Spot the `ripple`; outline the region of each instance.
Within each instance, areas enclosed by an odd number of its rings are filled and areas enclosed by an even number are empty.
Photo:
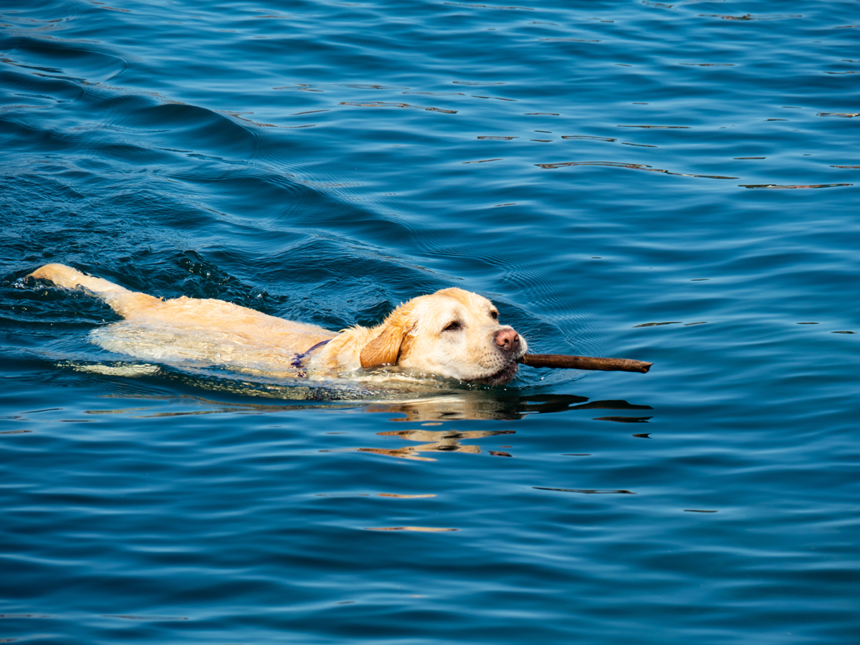
[[[186,621],[191,619],[189,617],[179,616],[138,615],[126,614],[105,614],[104,617],[125,620],[143,622],[149,622],[151,621],[158,622]]]
[[[778,190],[801,189],[813,189],[839,187],[853,186],[853,184],[845,183],[835,183],[831,184],[796,185],[794,185],[761,184],[741,185],[741,187],[752,189],[771,189]]]
[[[681,321],[671,321],[669,322],[652,322],[635,325],[633,326],[634,328],[651,327],[676,324],[681,324]]]
[[[556,37],[554,38],[543,38],[538,40],[541,42],[569,42],[592,43],[598,43],[602,40],[594,39],[588,39],[566,38]]]
[[[447,114],[457,114],[457,110],[452,110],[429,106],[414,105],[405,103],[383,102],[371,102],[367,103],[349,102],[340,102],[339,105],[362,107],[387,108],[393,107],[398,108],[406,108],[417,109],[432,112],[437,112]]]
[[[618,140],[614,138],[596,136],[588,135],[565,135],[560,138],[565,139],[570,139],[575,140],[577,139],[592,140],[610,142],[614,142]]]
[[[129,71],[130,64],[129,59],[110,51],[101,44],[94,41],[84,41],[46,36],[39,37],[30,35],[25,31],[19,31],[17,37],[2,39],[7,53],[0,61],[6,64],[43,73],[46,77],[76,81],[87,85],[118,79]],[[52,65],[41,62],[61,60],[62,65]],[[14,59],[10,53],[10,49],[14,54]]]
[[[474,4],[451,2],[443,2],[443,4],[447,5],[463,7],[496,10],[509,10],[530,11],[534,11],[533,8],[518,6],[489,5],[483,4]]]
[[[389,90],[409,90],[409,87],[395,86],[388,86],[377,84],[345,84],[345,87],[348,87],[356,89],[366,89]]]
[[[574,489],[560,488],[538,487],[532,487],[536,490],[541,490],[557,492],[576,493],[589,495],[596,494],[623,494],[636,495],[632,491],[620,489],[616,490],[606,489],[608,490],[590,489]]]
[[[444,92],[422,91],[415,91],[411,92],[403,92],[404,95],[415,95],[438,96],[466,96],[466,94],[461,92]]]
[[[511,102],[516,102],[516,99],[495,96],[483,95],[470,95],[474,98],[484,99],[497,100]]]
[[[656,168],[645,164],[604,161],[582,161],[578,162],[565,162],[534,164],[536,166],[546,169],[555,169],[565,167],[600,166],[636,170],[659,173],[670,175],[701,178],[716,179],[738,179],[738,177],[674,172],[668,170]]]
[[[488,163],[490,162],[504,160],[501,158],[494,158],[492,159],[487,159],[472,161],[468,161],[460,162],[463,164],[469,164]]]
[[[397,526],[393,527],[366,527],[365,530],[372,531],[396,531],[419,532],[435,533],[440,532],[452,532],[459,531],[462,529],[454,528],[431,527],[411,526]]]

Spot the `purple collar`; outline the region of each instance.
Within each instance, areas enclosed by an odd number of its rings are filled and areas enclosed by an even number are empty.
[[[329,340],[324,340],[314,345],[304,352],[296,355],[291,363],[291,365],[299,370],[302,377],[307,376],[304,370],[305,366],[303,362],[313,351],[325,345],[333,339],[327,339]]]

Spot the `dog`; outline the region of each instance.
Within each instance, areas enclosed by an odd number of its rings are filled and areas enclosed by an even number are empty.
[[[182,297],[165,300],[140,292],[133,292],[107,280],[90,276],[62,264],[47,264],[27,276],[70,289],[81,288],[102,299],[125,320],[95,331],[94,340],[105,348],[143,358],[178,359],[223,366],[242,371],[322,379],[334,377],[353,378],[371,368],[394,367],[409,374],[456,379],[463,382],[502,386],[517,376],[518,362],[528,350],[527,342],[512,327],[500,324],[498,311],[491,301],[477,294],[457,288],[449,288],[414,298],[394,309],[380,325],[371,328],[356,326],[336,333],[315,325],[285,320],[220,300]]]

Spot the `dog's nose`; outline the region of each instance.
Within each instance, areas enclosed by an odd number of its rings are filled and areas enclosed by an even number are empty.
[[[509,328],[497,331],[494,338],[496,344],[505,352],[511,352],[516,350],[520,344],[520,339],[518,333],[514,330]]]

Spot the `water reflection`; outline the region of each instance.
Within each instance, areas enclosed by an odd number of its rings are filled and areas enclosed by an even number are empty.
[[[524,394],[509,390],[501,391],[486,390],[482,391],[464,391],[455,395],[430,396],[408,400],[364,401],[364,412],[396,415],[388,420],[395,422],[438,422],[462,420],[517,420],[531,414],[542,414],[584,410],[651,410],[651,406],[631,404],[623,400],[600,400],[588,402],[588,398],[574,395],[542,395]],[[136,392],[109,394],[106,398],[145,399],[160,403],[158,407],[123,406],[116,409],[86,411],[93,415],[125,414],[141,418],[149,418],[243,412],[267,413],[298,410],[355,408],[361,402],[337,400],[308,400],[303,403],[293,402],[277,404],[255,402],[245,393],[244,400],[221,401],[194,395],[147,393],[142,388]],[[652,417],[616,416],[610,420],[624,420],[628,422],[641,422]],[[425,432],[424,437],[431,437],[430,431],[405,431],[412,437],[420,437],[416,432]]]
[[[232,413],[266,413],[313,409],[360,409],[365,412],[390,415],[390,421],[428,424],[464,420],[517,420],[529,415],[591,410],[634,411],[639,415],[613,415],[599,419],[630,423],[644,423],[652,417],[641,416],[641,411],[653,409],[649,405],[635,404],[619,399],[590,401],[588,397],[571,394],[543,394],[530,389],[474,387],[441,380],[357,382],[341,381],[310,383],[306,380],[283,381],[245,380],[230,374],[201,369],[199,373],[148,364],[95,365],[66,361],[65,366],[116,381],[108,398],[147,400],[158,404],[145,406],[123,404],[115,409],[89,410],[86,414],[97,415],[120,414],[143,418]],[[412,441],[434,444],[435,448],[408,449],[410,453],[433,451],[470,451],[459,446],[458,439],[490,436],[500,433],[450,435],[424,430],[392,433]],[[197,393],[202,387],[218,398],[210,398]]]
[[[530,395],[507,391],[483,390],[485,391],[467,391],[452,395],[419,399],[408,401],[394,401],[375,404],[367,407],[368,412],[390,413],[403,416],[392,417],[390,421],[401,422],[422,422],[481,419],[513,420],[519,419],[528,414],[559,412],[576,409],[572,406],[586,402],[589,398],[573,395]]]
[[[418,443],[420,445],[409,445],[397,448],[358,448],[358,452],[365,452],[403,459],[426,461],[436,460],[421,453],[446,452],[459,452],[473,454],[478,454],[482,452],[478,445],[460,443],[464,440],[483,438],[516,433],[512,430],[498,431],[469,431],[443,430],[439,431],[417,430],[407,430],[404,431],[380,432],[376,435],[395,437]]]

